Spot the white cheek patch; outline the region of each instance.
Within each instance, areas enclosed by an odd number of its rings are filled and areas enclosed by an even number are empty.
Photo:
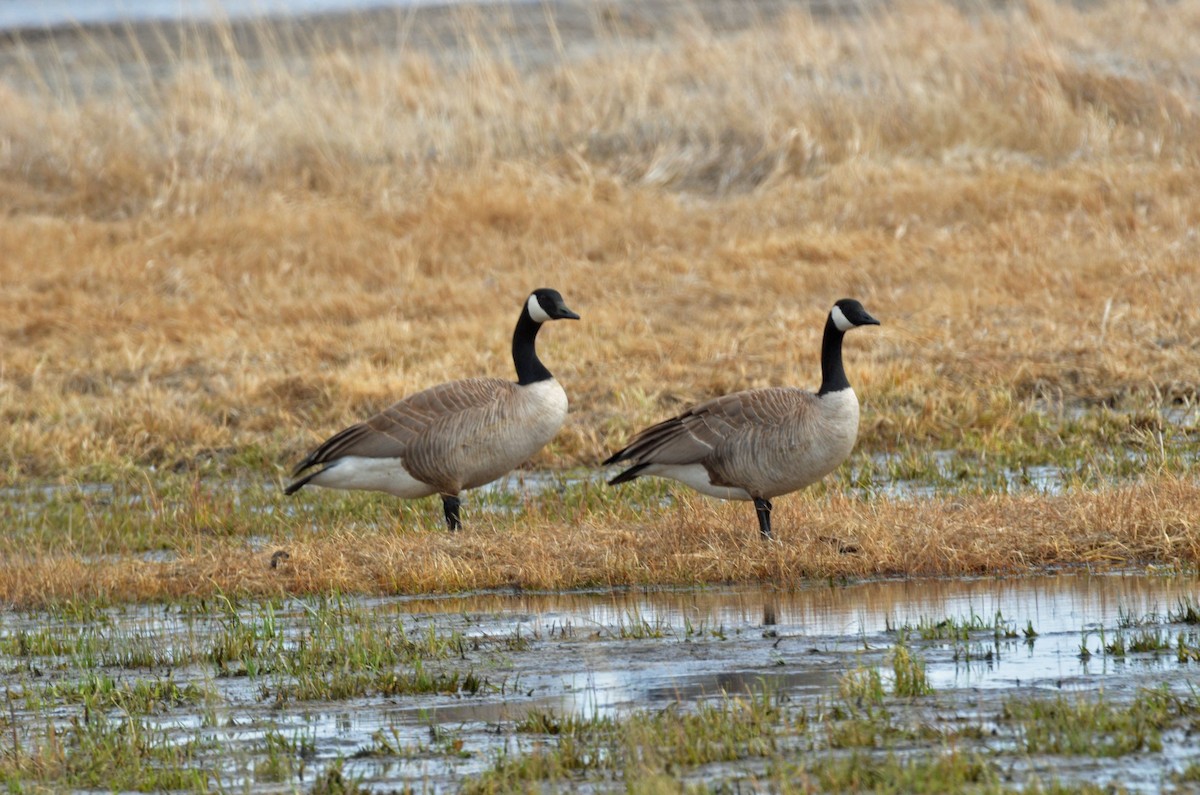
[[[530,295],[527,304],[527,310],[530,316],[535,322],[543,323],[552,319],[541,306],[536,295]]]
[[[832,309],[830,315],[835,325],[840,332],[845,332],[854,327],[854,324],[849,321],[839,307],[835,305]]]

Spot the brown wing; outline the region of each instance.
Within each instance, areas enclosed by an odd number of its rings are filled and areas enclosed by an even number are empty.
[[[627,461],[636,464],[663,464],[674,465],[703,463],[742,437],[757,435],[796,420],[817,399],[814,394],[799,389],[771,388],[738,392],[716,398],[697,405],[677,416],[642,430],[629,445],[608,459],[605,464]]]
[[[403,457],[410,446],[420,439],[428,439],[431,431],[447,422],[449,418],[472,412],[484,415],[489,407],[504,399],[505,395],[518,389],[516,383],[494,378],[475,378],[441,384],[404,398],[365,421],[346,428],[328,439],[306,457],[294,470],[293,476],[311,467],[349,456],[372,458]]]

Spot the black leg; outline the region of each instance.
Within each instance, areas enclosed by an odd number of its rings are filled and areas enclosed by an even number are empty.
[[[457,496],[451,495],[442,495],[443,504],[445,519],[448,527],[452,532],[461,529],[460,510],[461,501]]]
[[[772,538],[771,519],[772,504],[768,499],[755,497],[754,502],[758,518],[760,533],[764,540],[769,540]]]

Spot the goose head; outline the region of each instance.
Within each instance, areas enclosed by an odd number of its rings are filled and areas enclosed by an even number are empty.
[[[526,303],[526,311],[531,319],[539,324],[552,320],[570,319],[579,320],[580,316],[568,308],[559,292],[549,288],[539,288],[531,293]]]
[[[847,297],[836,302],[830,312],[830,317],[837,329],[843,333],[853,328],[866,325],[881,325],[879,321],[868,313],[859,301]]]

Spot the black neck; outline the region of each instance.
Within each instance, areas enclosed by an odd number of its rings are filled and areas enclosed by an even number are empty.
[[[519,384],[526,385],[553,378],[551,374],[538,358],[535,347],[536,336],[542,325],[531,318],[527,307],[522,310],[514,332],[512,344],[512,353]]]
[[[842,353],[842,344],[844,333],[838,329],[831,315],[827,320],[824,331],[821,356],[822,380],[818,395],[822,395],[850,388],[843,366]]]

